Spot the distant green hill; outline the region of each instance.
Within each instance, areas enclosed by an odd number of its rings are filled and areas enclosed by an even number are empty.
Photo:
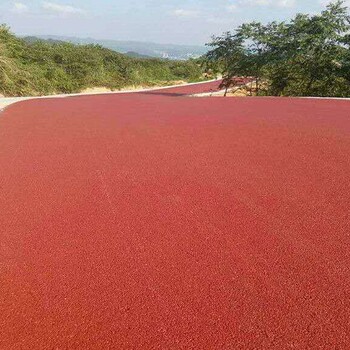
[[[0,28],[0,93],[6,96],[35,95],[78,92],[89,87],[103,86],[112,89],[119,89],[126,86],[135,85],[153,86],[167,84],[173,81],[183,80],[188,82],[202,80],[202,69],[196,60],[175,61],[152,58],[132,57],[114,51],[95,44],[79,45],[65,42],[57,38],[48,38],[48,40],[40,40],[35,37],[28,37],[24,40],[13,35],[7,26],[3,25]]]
[[[174,60],[186,60],[190,58],[197,58],[205,54],[208,50],[205,46],[193,45],[162,44],[149,42],[130,41],[110,40],[105,40],[89,38],[81,38],[65,36],[45,35],[39,35],[38,38],[70,42],[76,44],[96,44],[121,53],[134,52],[140,55],[149,56],[159,58],[166,58]]]
[[[130,51],[129,51],[124,54],[130,57],[139,58],[144,58],[148,59],[152,58],[151,56],[143,55],[136,52]]]
[[[44,41],[48,43],[57,44],[61,44],[65,42],[67,42],[66,41],[54,39],[48,38],[50,39],[45,39],[34,36],[26,36],[22,38],[25,42],[30,44],[35,43],[39,41]]]

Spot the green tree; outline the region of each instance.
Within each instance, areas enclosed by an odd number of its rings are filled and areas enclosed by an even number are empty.
[[[244,24],[231,33],[225,33],[222,37],[214,38],[210,46],[214,48],[209,51],[205,58],[208,63],[220,68],[224,77],[223,84],[226,88],[232,85],[233,79],[236,75],[245,76],[250,75],[255,78],[257,94],[307,96],[350,96],[349,77],[350,58],[349,49],[349,34],[350,26],[348,11],[343,1],[337,1],[328,5],[326,9],[319,14],[311,16],[298,13],[289,23],[281,23],[273,22],[266,25],[256,22]]]
[[[228,89],[232,86],[234,77],[238,75],[246,75],[248,66],[245,53],[244,42],[244,38],[238,29],[235,33],[225,32],[222,36],[212,37],[212,43],[206,44],[214,49],[208,51],[204,58],[204,66],[207,71],[210,70],[215,73],[220,72],[223,78],[220,88],[225,88],[225,97]]]

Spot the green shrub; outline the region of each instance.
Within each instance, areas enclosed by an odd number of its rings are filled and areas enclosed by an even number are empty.
[[[26,41],[13,35],[6,25],[0,25],[0,93],[7,96],[22,95],[35,95],[78,92],[89,87],[103,86],[113,89],[119,89],[126,86],[135,85],[162,85],[168,82],[178,80],[192,81],[201,79],[202,71],[199,64],[194,61],[183,61],[179,62],[157,59],[132,58],[103,47],[99,45],[79,45],[63,42],[56,42],[34,39]]]

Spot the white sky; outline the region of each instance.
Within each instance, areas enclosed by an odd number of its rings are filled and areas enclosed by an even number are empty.
[[[203,44],[209,41],[211,36],[232,29],[243,22],[255,20],[266,22],[273,20],[287,20],[298,12],[311,13],[319,12],[328,2],[327,0],[189,0],[64,0],[18,0],[14,1],[0,0],[0,23],[7,23],[16,34],[48,34],[65,35],[81,37],[92,37],[98,39],[133,40],[185,44]],[[350,0],[346,2],[350,6]]]

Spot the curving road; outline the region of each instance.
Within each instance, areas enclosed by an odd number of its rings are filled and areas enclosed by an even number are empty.
[[[215,90],[218,83],[211,83],[142,93],[33,100],[14,104],[0,115],[0,349],[332,349],[348,349],[350,341],[350,180],[350,101],[262,98],[192,98],[183,95]]]

